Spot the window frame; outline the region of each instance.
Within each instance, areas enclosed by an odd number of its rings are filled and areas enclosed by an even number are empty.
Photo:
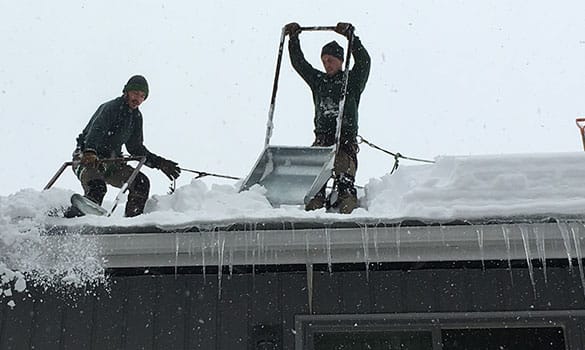
[[[313,346],[315,333],[344,332],[416,331],[429,331],[432,335],[432,350],[442,350],[441,330],[453,329],[520,328],[562,328],[563,332],[566,350],[575,350],[582,349],[585,326],[585,310],[560,310],[556,311],[519,311],[485,312],[431,313],[362,314],[332,314],[314,315],[300,314],[295,316],[295,350],[315,350]]]

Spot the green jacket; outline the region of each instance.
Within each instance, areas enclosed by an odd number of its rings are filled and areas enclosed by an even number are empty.
[[[314,121],[316,135],[320,135],[334,139],[339,111],[339,103],[341,99],[344,74],[342,70],[330,78],[326,73],[313,68],[305,59],[301,49],[298,36],[292,35],[289,40],[289,54],[293,67],[311,88],[315,108]],[[342,119],[341,142],[354,142],[358,132],[358,108],[361,94],[365,87],[370,71],[371,59],[358,37],[354,37],[352,52],[355,63],[349,73],[347,95],[344,107],[344,114]]]
[[[131,155],[138,156],[147,156],[146,165],[152,167],[156,167],[159,162],[160,157],[150,152],[143,144],[143,122],[142,115],[138,108],[132,110],[128,105],[122,96],[100,105],[87,125],[77,139],[77,150],[82,151],[93,150],[101,158],[105,158],[118,157],[122,156],[122,145],[125,145],[127,150]]]

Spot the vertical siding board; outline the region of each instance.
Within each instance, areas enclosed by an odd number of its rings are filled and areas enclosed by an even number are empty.
[[[402,292],[405,308],[409,312],[434,312],[437,306],[436,303],[436,296],[438,292],[437,287],[433,282],[435,278],[433,270],[409,270],[402,275],[403,288]]]
[[[260,344],[264,343],[266,347],[269,342],[275,345],[282,349],[282,319],[281,288],[278,273],[267,273],[255,274],[253,283],[249,278],[250,299],[249,320],[251,321],[248,326],[249,348],[254,349]]]
[[[344,313],[355,314],[371,313],[373,303],[371,300],[370,286],[372,275],[372,271],[365,271],[352,271],[341,273],[335,273],[340,275],[339,278],[341,289],[337,292],[341,294]]]
[[[96,291],[94,309],[94,326],[92,334],[92,349],[96,350],[101,349],[125,349],[125,334],[126,322],[133,322],[127,319],[126,311],[128,300],[127,288],[129,283],[127,277],[112,278],[109,290],[104,290]]]
[[[245,321],[252,322],[249,318],[249,301],[250,297],[249,290],[249,278],[255,278],[254,276],[248,275],[234,275],[232,276],[224,276],[222,284],[222,291],[218,306],[218,341],[219,349],[231,349],[235,350],[242,349],[247,349],[248,343],[248,328]]]
[[[223,276],[222,281],[221,297],[219,301],[217,317],[218,317],[218,341],[219,349],[228,349],[232,350],[247,349],[248,341],[248,331],[247,322],[254,322],[254,320],[249,320],[250,295],[249,290],[249,278],[254,278],[256,277],[248,274],[242,275]]]
[[[31,341],[31,348],[35,349],[58,350],[60,347],[60,342],[62,326],[62,318],[63,314],[62,301],[58,299],[58,295],[53,290],[50,289],[34,293],[33,295],[36,300],[34,307],[33,327]]]
[[[567,268],[547,268],[547,279],[545,283],[544,274],[542,270],[535,270],[537,278],[536,282],[538,297],[535,303],[535,308],[541,310],[568,309],[585,309],[585,295],[583,291],[583,287],[580,279],[578,265],[571,271]]]
[[[4,321],[0,341],[0,349],[20,350],[21,349],[30,349],[33,323],[33,316],[34,312],[33,305],[33,300],[26,293],[15,293],[12,299],[16,304],[15,308],[5,307]]]
[[[437,293],[437,306],[435,311],[444,312],[453,312],[472,311],[471,301],[469,295],[469,283],[466,276],[475,271],[455,269],[453,270],[447,269],[436,270],[434,275]]]
[[[344,287],[340,285],[340,281],[342,274],[341,272],[336,272],[330,273],[327,271],[314,271],[313,276],[313,296],[312,300],[313,312],[315,314],[334,314],[343,313],[342,296],[341,298],[340,290]]]
[[[487,311],[485,312],[496,311],[509,310],[513,303],[511,291],[516,283],[516,278],[510,277],[510,271],[506,269],[487,269],[485,270],[479,270],[467,271],[469,282],[472,287],[470,292],[471,306],[475,311]]]
[[[152,349],[154,344],[154,320],[154,311],[157,306],[156,304],[158,300],[156,296],[160,279],[159,277],[145,276],[147,277],[129,277],[127,313],[128,321],[126,325],[126,349]]]
[[[528,268],[512,268],[513,278],[513,285],[511,285],[506,290],[509,294],[510,303],[507,307],[507,310],[533,310],[537,295],[535,295]]]
[[[185,275],[187,288],[186,293],[186,305],[188,317],[186,322],[185,333],[185,343],[187,349],[212,350],[217,348],[217,306],[218,302],[217,279],[217,275],[206,274],[206,276],[200,275]]]
[[[405,310],[402,295],[403,295],[402,291],[404,283],[404,279],[403,272],[398,270],[392,271],[373,271],[371,274],[371,281],[370,285],[372,290],[372,295],[373,313],[391,313],[404,312]]]
[[[280,273],[279,276],[281,288],[282,312],[282,324],[283,350],[294,350],[295,342],[295,315],[305,315],[309,313],[307,282],[307,274],[304,272],[295,272],[293,273]]]
[[[7,298],[2,296],[4,295],[0,295],[0,350],[4,350],[3,343],[3,339],[4,339],[6,335],[5,334],[6,329],[5,329],[8,310],[9,306],[7,304],[11,299]]]
[[[95,326],[93,323],[93,315],[95,298],[90,295],[79,295],[72,300],[68,301],[64,309],[63,327],[62,334],[62,349],[66,350],[89,349],[91,345],[91,338],[92,330]]]
[[[167,349],[180,350],[184,348],[185,328],[185,320],[187,316],[185,307],[186,293],[186,278],[183,276],[161,276],[158,292],[158,306],[155,312],[155,349]]]

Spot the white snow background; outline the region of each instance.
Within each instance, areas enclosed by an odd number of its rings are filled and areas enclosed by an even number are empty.
[[[69,247],[53,247],[43,232],[46,224],[85,224],[102,226],[173,225],[200,221],[305,218],[341,220],[412,217],[440,219],[539,214],[581,214],[585,205],[582,181],[585,168],[581,141],[573,120],[585,114],[585,2],[575,1],[556,3],[544,1],[421,1],[321,2],[216,1],[199,3],[154,1],[95,2],[61,1],[54,3],[0,1],[0,19],[2,58],[0,66],[0,259],[1,292],[6,296],[26,290],[26,283],[81,285],[103,282],[104,273],[98,247],[91,246],[80,236],[72,236]],[[372,57],[372,72],[360,104],[360,134],[372,142],[404,155],[437,160],[436,164],[422,165],[403,160],[397,173],[388,175],[393,159],[362,144],[357,184],[365,185],[364,207],[347,216],[316,211],[308,213],[294,207],[272,209],[259,188],[238,194],[238,183],[211,178],[193,181],[189,173],[180,177],[175,194],[166,196],[168,181],[159,171],[145,169],[153,187],[145,216],[122,219],[123,203],[112,218],[85,217],[68,221],[46,215],[53,210],[67,205],[71,194],[82,189],[69,169],[51,190],[40,191],[61,164],[69,160],[76,138],[99,104],[118,96],[124,83],[132,74],[144,74],[150,82],[151,94],[143,106],[146,145],[154,152],[178,161],[182,167],[242,177],[249,172],[262,148],[280,30],[290,20],[306,25],[333,25],[339,21],[351,22]],[[312,109],[310,91],[290,66],[286,49],[276,107],[274,144],[309,145],[312,139]],[[344,39],[333,33],[302,33],[302,47],[314,67],[320,67],[319,52],[324,42]],[[110,188],[104,207],[109,208],[117,191]]]

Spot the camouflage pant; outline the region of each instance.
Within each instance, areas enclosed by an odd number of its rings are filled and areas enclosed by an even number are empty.
[[[355,141],[353,142],[345,140],[341,142],[340,146],[335,158],[333,171],[336,176],[343,174],[345,174],[355,178],[358,164],[357,158],[357,154],[359,151],[359,147]],[[335,143],[334,136],[333,137],[321,134],[317,134],[312,146],[325,147],[331,146]]]
[[[336,183],[340,192],[348,190],[347,191],[355,192],[354,182],[358,164],[357,158],[357,154],[359,151],[359,147],[355,141],[343,140],[340,144],[339,148],[335,157],[333,170]],[[325,147],[334,145],[335,141],[334,136],[319,134],[317,134],[312,146],[316,146]],[[320,191],[321,195],[325,195],[326,185]]]
[[[84,195],[97,203],[101,205],[107,190],[106,184],[119,188],[121,188],[135,170],[136,169],[124,163],[101,163],[96,167],[90,167],[79,164],[80,155],[75,154],[73,159],[74,163],[73,169],[75,174],[80,181],[84,191]],[[128,200],[126,205],[125,214],[129,218],[143,213],[146,200],[148,199],[150,186],[149,179],[140,171],[128,188]]]

